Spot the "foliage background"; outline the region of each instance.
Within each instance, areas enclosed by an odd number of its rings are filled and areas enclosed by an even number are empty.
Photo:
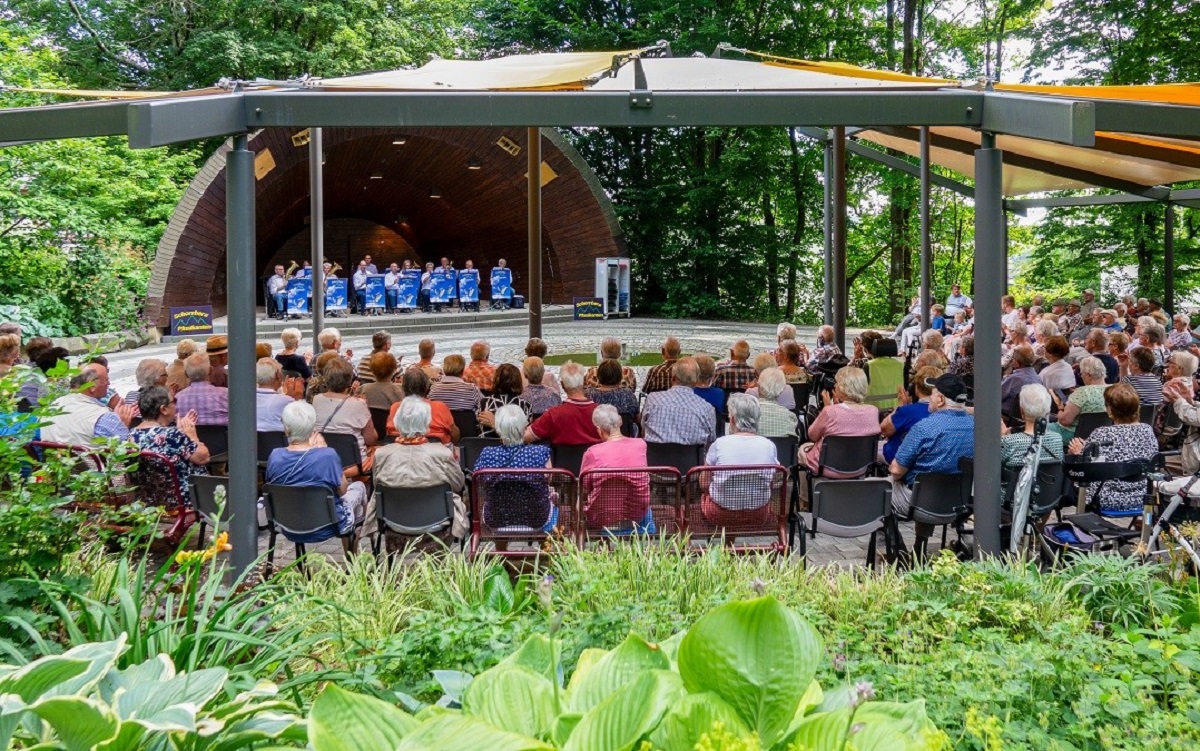
[[[0,80],[19,85],[174,89],[212,85],[217,79],[337,74],[423,64],[432,56],[488,57],[519,52],[622,49],[669,40],[675,54],[712,53],[720,42],[792,57],[837,60],[912,73],[1011,81],[1160,83],[1200,79],[1200,5],[1161,0],[1039,3],[1029,0],[816,0],[797,4],[777,0],[702,2],[691,0],[415,0],[399,4],[374,0],[0,0]],[[823,306],[821,146],[781,128],[602,129],[569,133],[616,204],[635,265],[636,300],[646,314],[817,322]],[[113,328],[135,319],[157,240],[183,188],[215,144],[133,153],[115,139],[27,145],[0,150],[0,303],[15,303],[61,334]],[[1060,210],[1010,223],[1013,291],[1074,292],[1091,285],[1108,297],[1132,288],[1149,297],[1162,294],[1162,206],[1146,205]],[[916,179],[851,156],[849,163],[848,279],[853,319],[868,325],[894,321],[917,286],[918,215]],[[974,213],[969,201],[935,188],[933,210],[934,288],[942,295],[955,280],[971,284]],[[1184,299],[1197,288],[1197,211],[1177,208],[1177,295]],[[17,107],[40,100],[6,92],[0,104]]]

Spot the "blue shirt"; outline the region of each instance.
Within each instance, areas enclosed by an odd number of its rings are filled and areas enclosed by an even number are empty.
[[[894,458],[895,462],[908,470],[903,481],[911,487],[917,475],[925,473],[936,473],[957,474],[961,472],[958,465],[960,458],[974,458],[974,417],[962,409],[943,409],[933,413],[910,428]]]
[[[318,487],[330,489],[337,496],[343,476],[342,463],[335,449],[327,448],[312,448],[304,452],[291,451],[286,448],[276,448],[270,455],[265,472],[266,483],[299,487]],[[353,527],[353,520],[348,509],[339,500],[335,505],[337,514],[339,534],[348,534]],[[292,541],[303,543],[320,542],[333,536],[333,529],[317,531]]]
[[[714,409],[717,413],[723,411],[725,406],[725,392],[720,388],[713,386],[707,387],[693,387],[693,391],[699,396],[713,406]]]
[[[946,325],[945,317],[940,315],[933,318],[931,324],[931,328],[940,332],[944,332]]]
[[[929,416],[928,402],[922,401],[910,404],[903,405],[895,409],[891,415],[891,421],[895,431],[891,437],[885,442],[882,452],[885,461],[889,463],[893,460],[902,442],[912,426]]]

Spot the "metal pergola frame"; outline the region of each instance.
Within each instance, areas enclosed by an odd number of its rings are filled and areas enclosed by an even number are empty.
[[[998,314],[1006,274],[1002,152],[995,148],[995,135],[1014,135],[1080,146],[1093,146],[1097,130],[1174,137],[1200,137],[1200,120],[1192,107],[1105,100],[1087,100],[951,88],[913,91],[772,91],[656,92],[649,88],[626,92],[576,91],[540,92],[462,91],[339,91],[236,88],[228,93],[149,100],[127,100],[0,110],[0,144],[81,137],[126,135],[132,148],[150,148],[205,138],[233,136],[233,147],[227,158],[227,266],[230,382],[229,495],[237,520],[231,530],[234,569],[243,571],[257,558],[255,428],[255,174],[247,134],[264,127],[308,127],[519,126],[528,128],[535,146],[539,127],[807,126],[834,130],[826,151],[835,204],[826,215],[831,255],[832,321],[843,338],[846,312],[845,267],[845,168],[847,127],[962,126],[982,131],[981,146],[975,150],[975,301],[984,314],[977,319],[975,444],[976,530],[981,552],[1000,554],[1000,320]],[[539,170],[529,169],[531,262],[540,258]],[[541,325],[536,293],[531,289],[531,328]],[[930,175],[927,158],[920,170],[927,183],[942,184]],[[922,268],[923,292],[928,300],[928,268]]]

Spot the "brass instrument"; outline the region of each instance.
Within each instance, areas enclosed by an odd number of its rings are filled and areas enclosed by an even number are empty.
[[[328,274],[330,276],[336,275],[342,268],[339,263],[333,262],[329,271]],[[323,259],[323,263],[329,263],[328,259]]]
[[[292,277],[296,271],[299,267],[299,262],[292,260],[289,267],[286,270],[284,276],[285,283],[290,281]]]

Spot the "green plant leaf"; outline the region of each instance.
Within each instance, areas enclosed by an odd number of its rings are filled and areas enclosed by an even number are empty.
[[[442,688],[444,695],[456,703],[461,704],[463,695],[474,679],[471,674],[454,670],[433,670],[432,675]]]
[[[117,734],[119,723],[118,719],[108,706],[96,700],[78,696],[45,698],[32,706],[31,710],[49,724],[57,735],[60,742],[70,751],[88,751],[97,745],[109,740]]]
[[[44,657],[19,669],[0,680],[0,693],[17,695],[26,703],[34,702],[50,689],[85,672],[91,664],[89,660],[64,657]]]
[[[530,637],[513,653],[502,660],[499,664],[525,668],[545,677],[552,682],[561,683],[560,676],[556,674],[556,667],[559,663],[561,648],[559,643],[539,634]]]
[[[309,743],[315,751],[393,751],[406,735],[420,724],[405,712],[379,699],[346,691],[330,683],[313,703],[309,719]]]
[[[585,714],[564,745],[564,751],[628,751],[657,726],[667,709],[684,694],[683,683],[676,673],[665,670],[643,670],[632,682],[617,690]]]
[[[916,700],[908,703],[880,702],[869,702],[859,706],[853,717],[853,724],[849,740],[857,751],[905,751],[912,748],[923,748],[927,734],[937,734],[937,730],[929,720],[926,714],[924,700]]]
[[[796,751],[843,751],[853,715],[851,707],[844,707],[833,711],[812,715],[797,725],[796,729],[783,740],[776,744],[774,748],[787,748],[794,745]]]
[[[554,687],[546,678],[524,668],[505,665],[500,665],[482,673],[470,684],[464,696],[463,707],[465,712],[478,717],[503,730],[544,739],[550,737],[557,713],[557,704]]]
[[[672,664],[672,667],[676,665],[678,658],[678,651],[683,639],[686,635],[685,631],[675,632],[671,637],[658,643],[659,648]]]
[[[105,642],[82,644],[67,651],[61,657],[86,660],[90,663],[86,670],[44,692],[44,697],[59,696],[69,696],[87,693],[100,682],[113,668],[118,658],[126,649],[127,637],[123,632],[117,639]]]
[[[679,672],[690,693],[712,691],[734,708],[749,727],[757,731],[764,746],[770,747],[782,736],[791,723],[801,699],[814,678],[818,662],[823,654],[819,638],[814,629],[794,612],[772,597],[763,597],[751,601],[730,603],[717,608],[699,620],[690,630],[680,646],[678,661]]]
[[[563,713],[556,718],[551,735],[551,739],[556,746],[560,747],[564,746],[572,733],[582,719],[582,715],[578,713]]]
[[[492,610],[506,614],[512,612],[515,602],[515,593],[510,579],[507,570],[497,565],[490,569],[485,579],[483,589],[485,605]]]
[[[637,635],[631,634],[617,648],[600,657],[577,683],[573,678],[569,704],[569,710],[586,714],[591,709],[646,670],[670,670],[670,662],[658,647],[650,644]]]
[[[173,725],[184,720],[180,708],[192,718],[185,725],[193,726],[196,713],[221,690],[228,676],[225,668],[209,668],[179,675],[164,681],[138,683],[127,688],[118,689],[114,697],[114,708],[122,720],[136,719],[141,722],[152,724],[166,722]],[[171,709],[169,720],[164,713]]]
[[[448,714],[429,719],[408,735],[395,751],[551,751],[553,747],[536,739],[499,729],[479,719],[459,714]]]
[[[749,738],[750,731],[731,706],[712,693],[688,694],[669,709],[648,739],[656,751],[693,751],[703,734],[710,732],[717,722],[722,723],[726,731],[740,738]]]
[[[568,696],[573,695],[589,673],[609,651],[597,648],[587,648],[582,651],[578,659],[567,688]]]
[[[785,735],[790,736],[812,711],[820,706],[824,699],[824,694],[818,682],[813,680],[798,704],[792,720]]]

